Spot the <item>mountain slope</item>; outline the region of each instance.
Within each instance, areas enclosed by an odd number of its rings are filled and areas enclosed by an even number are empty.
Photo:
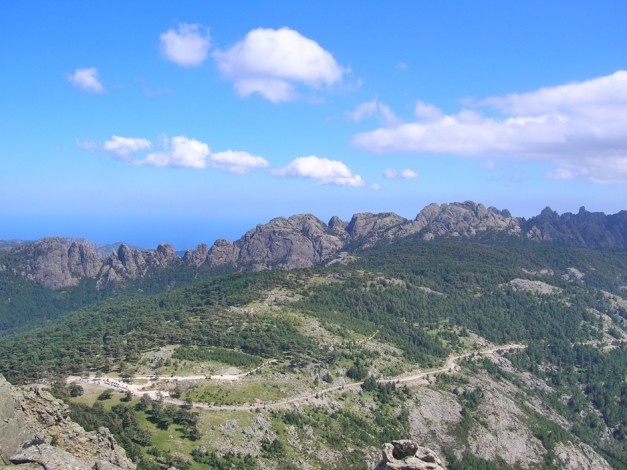
[[[115,376],[196,376],[195,381],[179,381],[181,398],[193,404],[258,404],[239,411],[198,411],[198,442],[184,437],[159,449],[197,463],[215,461],[224,449],[241,452],[263,462],[266,468],[302,468],[305,463],[315,468],[364,468],[375,462],[381,442],[410,437],[440,453],[453,468],[482,464],[484,468],[541,466],[619,468],[627,462],[624,376],[613,372],[627,368],[626,318],[627,251],[598,251],[507,239],[480,243],[471,240],[409,241],[386,244],[355,253],[353,262],[288,271],[278,270],[221,275],[166,292],[112,300],[78,311],[44,329],[0,340],[0,371],[15,382],[49,378],[53,375],[96,373]],[[459,363],[459,368],[404,387],[384,384],[376,380],[442,367],[449,357],[512,342],[528,343],[528,348],[490,359],[480,355]],[[214,360],[240,361],[242,352],[267,362],[261,370],[230,383],[203,377],[234,373]],[[264,409],[264,403],[310,394],[333,385],[337,390],[286,408]],[[162,409],[149,403],[139,416],[160,423]],[[157,444],[163,431],[172,435],[176,427],[165,420],[166,432],[146,423]],[[364,381],[363,386],[342,391],[342,384]],[[175,392],[174,383],[162,391]]]

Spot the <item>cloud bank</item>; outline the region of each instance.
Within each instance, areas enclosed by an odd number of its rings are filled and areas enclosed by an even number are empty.
[[[627,78],[627,71],[619,71],[613,74],[586,81],[545,88],[532,92],[488,98],[471,104],[473,109],[463,109],[456,114],[447,115],[433,105],[420,102],[416,105],[414,122],[391,125],[355,135],[352,142],[355,146],[377,153],[400,152],[429,153],[488,158],[509,158],[553,162],[555,169],[547,174],[548,178],[561,179],[585,178],[598,183],[627,183]]]
[[[219,69],[226,78],[233,80],[236,92],[243,97],[256,93],[275,103],[292,100],[298,97],[297,85],[315,88],[332,85],[341,81],[345,70],[339,66],[333,56],[314,41],[303,36],[298,32],[289,28],[273,29],[258,28],[249,32],[244,39],[226,51],[217,51],[213,54]]]
[[[322,184],[334,184],[344,186],[362,186],[365,184],[360,175],[354,175],[352,172],[343,162],[315,156],[306,156],[304,157],[296,158],[285,167],[272,172],[275,176],[284,177],[297,177],[308,178],[316,180]]]

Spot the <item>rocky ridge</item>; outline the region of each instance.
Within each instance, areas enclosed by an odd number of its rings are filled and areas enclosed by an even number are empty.
[[[118,446],[114,438],[106,428],[101,427],[97,431],[87,432],[69,418],[69,409],[63,402],[55,398],[39,385],[15,387],[10,384],[0,374],[0,468],[27,468],[31,469],[44,468],[50,470],[60,469],[91,470],[133,470],[137,467],[126,456],[125,450]]]
[[[187,250],[181,259],[169,244],[161,244],[155,251],[134,249],[123,243],[106,257],[92,244],[83,240],[49,238],[18,246],[10,251],[15,262],[0,265],[0,271],[10,270],[14,274],[36,282],[50,289],[59,289],[77,285],[82,278],[95,279],[98,289],[145,277],[176,265],[188,269],[290,269],[307,267],[336,258],[341,253],[363,250],[380,243],[390,243],[410,237],[431,240],[447,238],[466,239],[497,235],[590,248],[627,248],[627,210],[611,215],[588,212],[582,207],[577,214],[567,213],[560,215],[548,208],[539,215],[528,220],[512,216],[509,212],[468,201],[462,203],[427,205],[412,221],[393,213],[357,213],[347,222],[333,216],[328,224],[309,214],[275,218],[250,230],[237,241],[218,240],[210,247],[203,243],[194,250]]]

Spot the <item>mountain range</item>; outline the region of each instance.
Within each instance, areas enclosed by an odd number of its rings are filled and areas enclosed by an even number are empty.
[[[160,244],[155,251],[133,248],[124,243],[100,246],[83,239],[49,237],[33,242],[0,242],[0,247],[5,247],[0,258],[0,270],[39,284],[48,289],[57,290],[75,286],[83,279],[93,279],[97,290],[118,286],[128,281],[150,277],[169,268],[188,270],[241,270],[290,269],[308,267],[338,258],[341,254],[364,250],[381,243],[390,243],[404,239],[484,239],[488,237],[503,237],[595,249],[627,248],[627,210],[611,215],[587,211],[582,207],[578,213],[559,214],[547,207],[538,215],[529,219],[512,216],[508,210],[501,210],[468,201],[463,203],[431,204],[422,209],[412,221],[393,213],[357,213],[348,222],[333,216],[327,224],[310,214],[275,218],[248,231],[238,241],[216,240],[210,248],[205,243],[179,256],[170,244]]]
[[[627,457],[627,297],[626,212],[610,215],[585,211],[560,215],[549,209],[530,219],[516,218],[507,212],[469,202],[426,206],[412,221],[392,213],[354,215],[348,222],[335,217],[326,223],[308,214],[274,219],[251,230],[235,242],[223,240],[179,254],[168,244],[147,251],[120,244],[104,251],[90,241],[53,237],[0,249],[0,374],[18,387],[3,395],[28,397],[26,406],[0,395],[0,407],[14,416],[42,416],[42,426],[27,427],[39,444],[0,443],[0,465],[22,451],[75,454],[83,448],[69,445],[67,412],[50,400],[51,414],[31,399],[44,386],[70,406],[70,417],[87,431],[84,440],[104,436],[104,425],[140,470],[227,468],[371,470],[378,460],[382,443],[410,439],[433,450],[448,469],[555,468],[625,468]],[[35,404],[34,413],[11,412]],[[400,457],[389,447],[388,463]],[[50,416],[64,425],[50,427]]]

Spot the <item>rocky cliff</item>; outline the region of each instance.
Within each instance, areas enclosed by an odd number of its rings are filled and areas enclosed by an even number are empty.
[[[589,212],[582,206],[577,214],[567,213],[559,215],[554,211],[547,207],[537,216],[525,221],[521,225],[527,237],[533,240],[548,241],[565,245],[589,248],[627,248],[627,211],[622,211],[616,214],[608,215],[598,212]]]
[[[68,245],[63,243],[62,239],[55,237],[48,237],[31,244],[21,245],[15,249],[12,258],[16,260],[11,267],[13,272],[28,280],[32,280],[50,289],[57,289],[77,285],[81,277],[94,278],[98,273],[103,262],[93,248],[84,242],[73,242]]]
[[[151,273],[157,272],[181,261],[170,244],[160,244],[155,251],[151,251],[132,249],[127,244],[121,244],[120,247],[104,260],[97,275],[98,281],[96,286],[101,287],[111,284],[118,284],[126,281],[144,277]]]
[[[137,467],[126,456],[125,450],[118,446],[114,438],[106,428],[100,428],[96,431],[87,432],[69,418],[69,410],[64,403],[56,399],[40,386],[32,385],[17,388],[10,384],[0,374],[0,467],[57,470],[67,469],[84,470],[133,470]]]
[[[56,238],[47,238],[6,251],[12,253],[11,262],[0,264],[0,271],[6,270],[51,289],[59,289],[76,285],[83,278],[94,278],[99,289],[150,276],[171,267],[186,269],[290,269],[306,267],[337,257],[342,251],[357,251],[367,249],[379,243],[390,243],[410,237],[417,237],[427,241],[446,238],[467,239],[496,234],[524,239],[590,248],[627,248],[627,210],[611,215],[587,212],[583,207],[577,214],[567,213],[560,215],[548,208],[539,215],[528,220],[512,216],[509,212],[469,201],[463,203],[431,204],[420,211],[414,219],[410,220],[393,213],[357,213],[347,222],[334,216],[327,224],[312,215],[297,215],[287,218],[276,218],[249,231],[236,241],[218,240],[209,248],[203,244],[179,257],[170,245],[162,244],[155,250],[138,250],[122,244],[104,259],[100,249],[86,241]]]

